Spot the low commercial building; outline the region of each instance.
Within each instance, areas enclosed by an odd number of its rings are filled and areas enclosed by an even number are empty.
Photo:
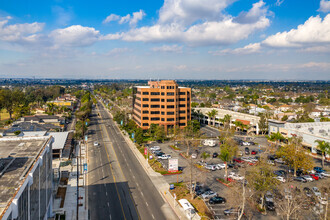
[[[148,129],[152,123],[153,124],[163,125],[167,131],[167,129],[177,126],[181,128],[185,127],[191,118],[191,88],[179,87],[177,83],[173,80],[162,80],[160,81],[149,81],[147,86],[137,86],[133,88],[133,119],[136,123],[139,126],[143,129]]]
[[[52,166],[52,149],[53,137],[37,137],[19,138],[15,137],[13,138],[1,138],[0,141],[0,219],[4,220],[21,219],[46,219],[52,216],[52,203],[53,199],[52,188],[53,177]]]
[[[203,116],[195,119],[200,120],[201,123],[214,126],[217,127],[224,126],[224,124],[219,119],[223,119],[225,115],[230,115],[231,119],[230,126],[235,126],[234,123],[236,121],[241,121],[243,124],[248,126],[247,132],[250,133],[254,133],[259,134],[260,130],[259,131],[259,126],[258,124],[260,120],[260,117],[243,113],[228,110],[215,108],[196,108],[193,110],[201,112]],[[215,117],[215,124],[213,125],[213,119],[209,118],[206,113],[213,111],[211,110],[216,110],[217,112],[216,116]]]
[[[317,148],[317,143],[314,141],[318,140],[330,142],[330,122],[319,122],[297,123],[287,123],[282,121],[272,120],[268,120],[269,128],[269,134],[278,132],[282,134],[286,138],[290,138],[294,136],[301,137],[302,139],[302,144],[305,148],[309,149],[314,156],[319,155],[320,157],[321,153]],[[330,155],[326,155],[327,159],[330,160]]]

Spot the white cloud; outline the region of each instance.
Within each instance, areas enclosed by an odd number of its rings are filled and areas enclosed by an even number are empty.
[[[273,47],[305,47],[325,44],[330,44],[330,13],[323,20],[318,16],[314,17],[310,17],[304,24],[298,26],[297,29],[292,29],[288,32],[277,33],[277,34],[270,36],[263,41],[262,44]]]
[[[54,44],[54,48],[57,48],[61,46],[70,46],[74,47],[77,46],[79,47],[84,46],[88,46],[94,43],[99,40],[100,40],[100,35],[99,31],[95,30],[94,28],[81,26],[82,25],[75,25],[62,29],[57,29],[53,31],[49,34],[50,39],[52,40]]]
[[[234,43],[240,40],[245,39],[252,33],[258,30],[263,29],[269,26],[269,20],[266,16],[267,9],[265,7],[265,3],[261,0],[253,5],[253,7],[242,16],[239,23],[231,16],[220,15],[222,9],[226,7],[229,3],[234,2],[229,0],[205,2],[204,0],[198,1],[176,0],[167,0],[159,12],[160,16],[158,22],[152,26],[146,26],[139,28],[133,28],[127,32],[107,35],[106,38],[111,39],[121,39],[125,41],[161,42],[178,43],[185,43],[192,46],[209,45],[222,45]],[[209,13],[213,14],[211,17]],[[200,8],[200,14],[198,12]],[[186,25],[192,23],[192,25]]]
[[[217,20],[221,14],[221,11],[237,0],[176,0],[165,0],[164,4],[159,12],[159,23],[162,24],[177,23],[183,25],[190,25],[195,22],[199,20],[206,21],[206,20],[210,21]]]
[[[320,8],[317,10],[325,13],[330,12],[330,1],[325,0],[321,0],[320,3]]]
[[[170,52],[181,53],[182,51],[183,46],[173,45],[164,45],[160,47],[155,47],[151,49],[152,51],[157,52]]]
[[[137,12],[133,12],[132,15],[128,14],[124,16],[120,16],[115,14],[111,14],[102,22],[104,23],[108,23],[112,21],[118,21],[119,24],[130,23],[128,24],[132,27],[135,27],[140,20],[142,20],[145,15],[146,15],[144,11],[142,10],[141,10]]]
[[[281,6],[281,4],[285,1],[283,0],[276,0],[275,6],[276,5],[277,6]]]
[[[210,54],[217,55],[233,54],[237,54],[241,55],[257,53],[260,52],[261,48],[261,47],[260,43],[252,43],[242,48],[231,49],[227,49],[218,51],[209,51]]]
[[[35,23],[30,23],[18,24],[8,25],[9,20],[13,18],[9,16],[4,19],[5,20],[0,20],[0,40],[3,41],[22,44],[29,43],[33,43],[37,41],[41,36],[39,33],[43,30],[45,24],[43,23],[33,22]]]
[[[104,23],[108,23],[112,21],[115,21],[120,19],[120,16],[119,16],[115,14],[110,14],[110,15],[106,17],[106,19],[102,22]]]

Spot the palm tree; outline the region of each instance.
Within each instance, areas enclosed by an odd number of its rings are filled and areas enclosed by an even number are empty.
[[[224,121],[226,125],[227,129],[229,129],[230,128],[231,116],[232,115],[226,114],[224,117]]]
[[[218,111],[214,109],[210,112],[211,114],[212,119],[213,117],[213,126],[215,126],[215,116],[217,115]]]
[[[285,139],[283,135],[279,132],[275,133],[272,133],[271,136],[267,137],[269,139],[267,140],[274,141],[275,141],[277,147],[278,144],[279,146],[280,141]]]
[[[223,145],[219,145],[222,147],[220,147],[220,151],[219,158],[224,162],[225,166],[225,177],[226,181],[228,178],[227,171],[228,173],[227,168],[227,162],[229,162],[231,158],[230,159],[230,154],[228,148]]]
[[[317,146],[320,151],[321,151],[322,155],[322,169],[324,166],[324,161],[326,153],[328,155],[330,155],[330,143],[325,141],[319,140],[314,141],[319,144]]]

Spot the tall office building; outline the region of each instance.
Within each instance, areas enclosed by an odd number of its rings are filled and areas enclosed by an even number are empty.
[[[181,128],[187,126],[187,122],[191,119],[191,88],[181,87],[173,80],[163,80],[159,81],[149,81],[147,86],[136,86],[133,90],[133,120],[143,129],[148,129],[152,123],[162,125],[167,129],[177,126]]]

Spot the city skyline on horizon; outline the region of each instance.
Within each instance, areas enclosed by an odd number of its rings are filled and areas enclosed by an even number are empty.
[[[0,3],[0,78],[27,78],[86,79],[139,79],[240,80],[268,80],[299,81],[330,80],[330,0],[296,2],[285,0],[217,0],[205,1],[175,0],[136,2],[125,0],[121,2],[109,2],[98,0],[92,3],[85,1],[80,2],[56,0],[50,2],[36,1],[32,3],[19,0]]]

